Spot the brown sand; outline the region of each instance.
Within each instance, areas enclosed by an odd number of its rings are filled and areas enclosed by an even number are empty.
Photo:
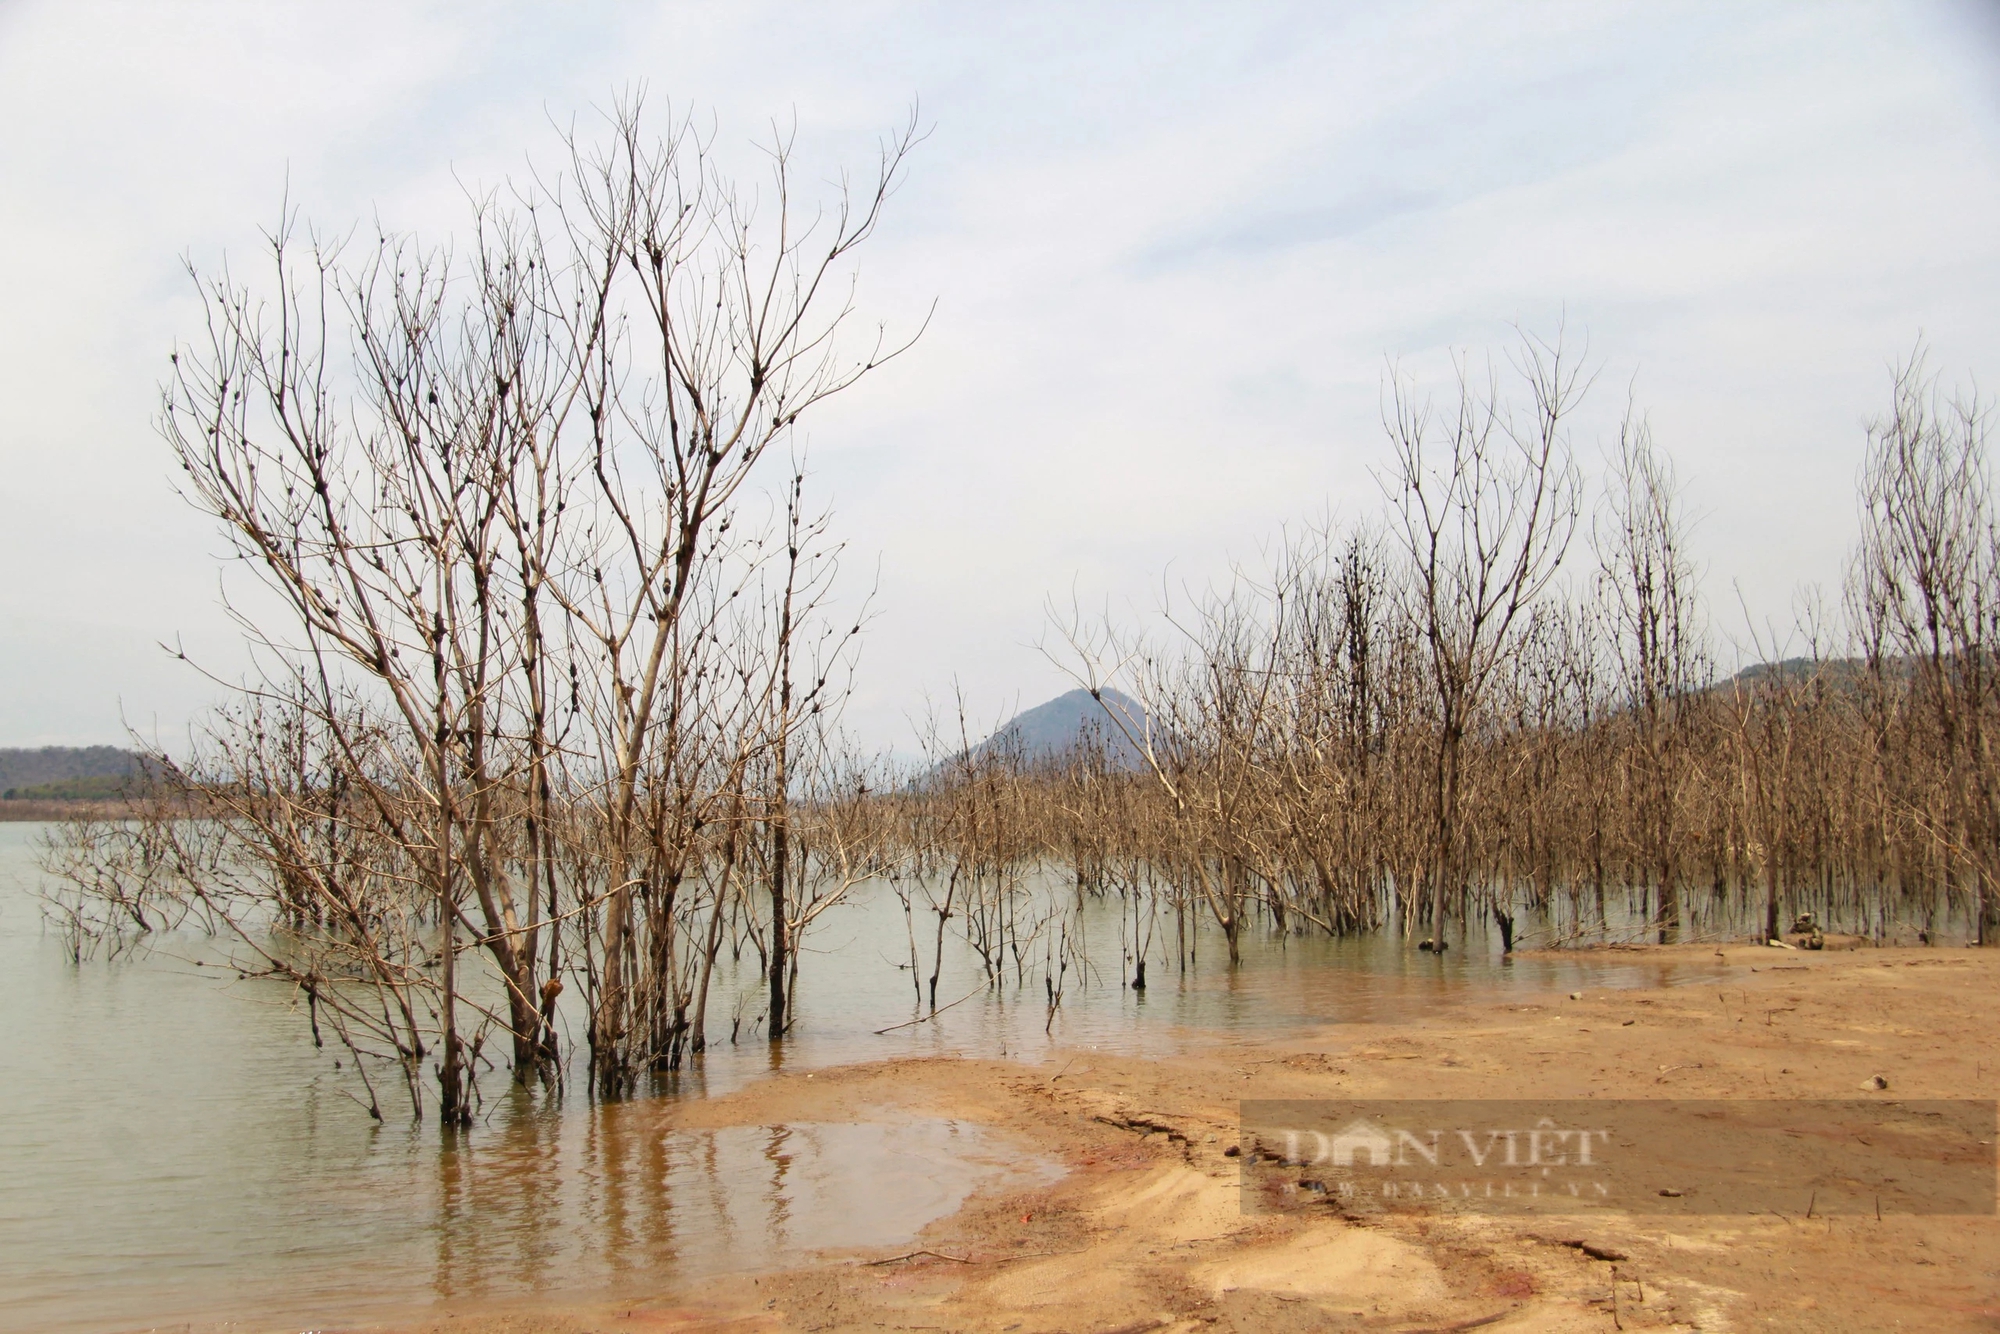
[[[779,1076],[734,1095],[681,1105],[686,1126],[873,1118],[895,1108],[974,1120],[1069,1165],[1063,1180],[1022,1195],[979,1195],[899,1252],[833,1257],[794,1271],[695,1283],[643,1303],[556,1311],[436,1315],[411,1334],[609,1334],[614,1331],[958,1330],[975,1331],[1156,1331],[1987,1330],[2000,1329],[2000,1217],[1864,1218],[1584,1216],[1562,1222],[1509,1216],[1401,1215],[1354,1222],[1335,1215],[1245,1215],[1239,1206],[1236,1101],[1245,1098],[1528,1098],[1996,1097],[1999,1093],[2000,954],[1959,949],[1891,949],[1814,953],[1704,944],[1649,952],[1715,967],[1713,983],[1535,998],[1470,999],[1408,1024],[1334,1027],[1216,1045],[1169,1061],[1066,1052],[1043,1066],[932,1058]],[[1868,1096],[1860,1087],[1879,1074],[1890,1091]]]

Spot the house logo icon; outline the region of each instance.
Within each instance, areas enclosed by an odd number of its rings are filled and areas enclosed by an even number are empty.
[[[1389,1134],[1365,1119],[1357,1119],[1329,1138],[1327,1152],[1334,1166],[1351,1167],[1357,1165],[1357,1157],[1365,1159],[1365,1166],[1387,1167],[1392,1165],[1394,1143]]]

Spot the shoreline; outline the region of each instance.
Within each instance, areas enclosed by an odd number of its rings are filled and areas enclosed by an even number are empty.
[[[1241,1207],[1237,1101],[1255,1098],[1993,1098],[2000,1095],[2000,1056],[1985,1060],[2000,1008],[2000,954],[1962,949],[1891,948],[1817,952],[1709,944],[1637,948],[1660,961],[1713,965],[1714,981],[1569,994],[1469,993],[1412,1022],[1303,1028],[1207,1040],[1185,1055],[1148,1059],[1081,1049],[1035,1064],[930,1056],[780,1074],[726,1095],[676,1105],[672,1123],[693,1128],[926,1113],[970,1120],[1067,1170],[1052,1184],[1024,1191],[981,1190],[906,1246],[883,1253],[831,1254],[789,1270],[694,1280],[643,1301],[441,1309],[391,1328],[398,1334],[593,1334],[636,1329],[766,1331],[924,1328],[973,1331],[1422,1330],[1785,1330],[1992,1329],[2000,1315],[2000,1217],[1699,1215],[1248,1214]],[[1879,1074],[1888,1091],[1860,1091]]]
[[[104,801],[15,798],[0,800],[0,823],[46,823],[57,824],[76,819],[116,820],[136,817],[137,809],[134,804],[126,801]]]

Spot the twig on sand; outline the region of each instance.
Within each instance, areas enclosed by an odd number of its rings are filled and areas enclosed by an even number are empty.
[[[1513,1313],[1511,1310],[1503,1310],[1493,1314],[1443,1326],[1435,1326],[1411,1331],[1411,1334],[1454,1334],[1498,1323]]]
[[[866,1262],[867,1267],[878,1267],[926,1256],[955,1263],[964,1264],[975,1263],[969,1258],[958,1257],[928,1249],[922,1249],[896,1256],[874,1261]]]
[[[1535,1237],[1534,1239],[1547,1241],[1551,1244],[1577,1250],[1592,1259],[1614,1263],[1626,1261],[1630,1258],[1624,1253],[1608,1247],[1597,1245],[1581,1239],[1570,1239]]]

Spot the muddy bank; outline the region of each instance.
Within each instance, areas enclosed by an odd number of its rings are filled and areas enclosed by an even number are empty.
[[[1234,1157],[1240,1098],[1707,1098],[1996,1097],[2000,1062],[1990,1039],[2000,1012],[2000,956],[1971,950],[1881,949],[1820,953],[1706,945],[1651,951],[1713,968],[1707,980],[1676,987],[1465,1000],[1413,1023],[1308,1029],[1216,1044],[1160,1061],[1073,1050],[1039,1066],[933,1058],[778,1076],[733,1095],[678,1105],[673,1117],[687,1127],[931,1114],[970,1120],[1064,1164],[1067,1176],[1030,1192],[980,1193],[913,1243],[884,1252],[833,1254],[793,1271],[700,1282],[615,1307],[442,1313],[408,1330],[488,1334],[580,1334],[584,1331],[929,1329],[993,1331],[1231,1330],[1990,1329],[2000,1322],[2000,1218],[1581,1215],[1570,1219],[1412,1214],[1364,1218],[1244,1214]]]

